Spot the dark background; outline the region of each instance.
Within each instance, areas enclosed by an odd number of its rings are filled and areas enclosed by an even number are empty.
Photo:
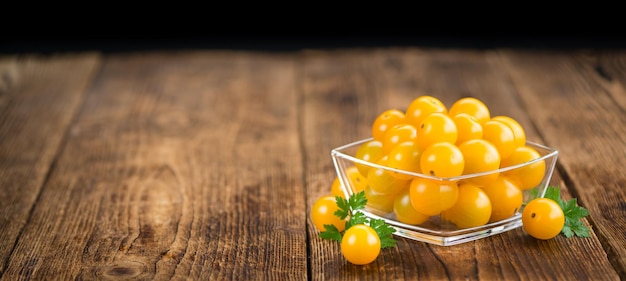
[[[296,51],[304,49],[321,49],[387,47],[422,47],[484,49],[503,48],[530,49],[626,49],[626,37],[620,34],[591,35],[587,34],[545,34],[539,35],[517,34],[511,35],[475,34],[421,34],[417,33],[391,34],[346,33],[330,35],[310,34],[302,35],[274,34],[209,34],[187,35],[115,36],[106,35],[85,37],[77,36],[58,36],[42,35],[14,37],[4,37],[0,39],[0,53],[8,54],[72,52],[77,51],[100,51],[106,53],[159,50],[220,49],[274,51]]]
[[[484,49],[499,48],[550,49],[626,49],[626,34],[620,9],[611,5],[593,5],[586,3],[549,9],[548,5],[517,3],[508,9],[501,5],[470,3],[466,6],[444,2],[441,9],[426,8],[424,2],[417,5],[382,4],[362,5],[371,9],[370,13],[356,9],[342,10],[338,4],[306,3],[301,8],[291,5],[263,3],[217,2],[206,5],[171,2],[155,5],[139,5],[103,3],[92,6],[59,3],[19,3],[14,1],[5,3],[0,21],[0,53],[45,53],[83,51],[119,52],[157,50],[212,49],[279,51],[296,51],[304,49],[326,49],[364,47],[423,47]]]

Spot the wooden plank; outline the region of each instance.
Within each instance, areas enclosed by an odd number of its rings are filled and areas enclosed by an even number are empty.
[[[294,61],[291,56],[222,52],[122,54],[107,57],[76,122],[72,127],[67,142],[56,166],[42,192],[29,224],[24,230],[3,278],[43,279],[50,276],[63,280],[84,279],[106,280],[132,278],[136,280],[187,279],[201,280],[306,279],[307,269],[304,188],[302,184],[302,160],[298,140]]]
[[[29,214],[38,196],[65,136],[70,123],[83,100],[84,93],[99,65],[99,55],[94,53],[89,54],[44,56],[29,55],[0,57],[0,203],[0,263],[0,277],[4,271],[6,263],[23,228],[29,221]]]
[[[548,144],[559,149],[560,153],[559,159],[560,169],[565,175],[571,193],[578,197],[579,203],[591,212],[589,219],[607,252],[608,257],[622,278],[626,278],[626,234],[623,230],[626,225],[626,189],[626,175],[622,169],[626,164],[626,117],[624,103],[624,83],[626,75],[622,70],[626,54],[622,52],[599,55],[591,53],[580,54],[530,53],[506,52],[502,54],[503,60],[509,67],[514,83],[530,114]]]
[[[616,104],[620,107],[622,111],[626,111],[626,75],[623,74],[626,72],[626,53],[623,51],[601,51],[591,52],[584,54],[577,54],[577,60],[581,60],[585,65],[586,68],[592,67],[595,73],[588,73],[597,79],[593,80],[596,85],[605,89],[608,95],[609,94]]]
[[[378,110],[388,104],[388,100],[378,100],[378,91],[371,83],[371,74],[364,56],[369,53],[355,52],[328,52],[310,51],[302,54],[298,70],[300,85],[302,125],[302,143],[305,161],[304,176],[307,193],[307,214],[310,255],[309,265],[311,278],[315,280],[363,280],[363,268],[370,276],[379,269],[371,266],[361,268],[351,266],[344,261],[340,251],[339,244],[319,238],[318,233],[310,218],[311,206],[319,197],[330,194],[330,189],[335,173],[330,152],[334,148],[364,137],[371,131],[367,125]]]
[[[406,109],[410,101],[419,95],[428,94],[436,96],[449,105],[458,98],[469,95],[477,97],[485,101],[492,111],[492,115],[509,115],[518,119],[527,130],[530,140],[543,143],[542,132],[536,132],[533,127],[534,117],[528,115],[504,67],[493,63],[492,52],[398,49],[394,51],[359,51],[340,53],[309,53],[304,58],[303,82],[304,110],[304,145],[306,161],[305,172],[309,206],[320,196],[328,193],[331,182],[335,175],[329,153],[332,148],[370,136],[369,127],[377,114],[388,108]],[[547,241],[538,241],[524,234],[522,228],[481,240],[448,247],[438,246],[400,238],[397,248],[384,251],[374,263],[366,266],[352,266],[340,256],[337,244],[316,237],[317,231],[309,223],[309,234],[311,238],[311,276],[321,279],[335,277],[360,280],[419,279],[464,279],[477,277],[481,279],[552,279],[567,280],[573,276],[584,279],[609,279],[618,280],[618,276],[607,259],[601,244],[596,237],[588,239],[568,239],[560,237]],[[579,253],[587,253],[583,260]]]

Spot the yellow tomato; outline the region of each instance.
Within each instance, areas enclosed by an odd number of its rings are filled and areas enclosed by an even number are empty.
[[[451,208],[444,210],[441,214],[442,219],[452,222],[459,228],[470,228],[484,225],[488,223],[492,212],[492,205],[490,200],[486,193],[480,188],[474,185],[468,184],[461,184],[458,189],[458,200]]]
[[[413,125],[417,127],[421,124],[423,119],[427,116],[434,112],[447,113],[447,109],[443,102],[436,98],[431,96],[424,95],[416,98],[410,103],[405,113],[406,119],[408,123]]]
[[[357,265],[364,265],[373,262],[378,256],[381,250],[381,242],[379,237],[375,230],[369,226],[364,224],[358,224],[347,229],[342,238],[341,245],[341,252],[346,259],[351,263]]]
[[[484,172],[493,171],[499,169],[501,161],[499,153],[495,146],[489,142],[483,139],[472,139],[474,140],[469,140],[459,145],[458,148],[462,152],[465,163],[463,173],[464,175]],[[480,186],[484,186],[496,180],[499,174],[497,171],[486,175],[464,179],[464,181]]]
[[[532,200],[527,204],[522,213],[522,225],[525,232],[533,237],[543,240],[551,239],[556,236],[562,231],[565,221],[564,213],[559,204],[552,199],[544,198],[537,198]]]
[[[458,136],[457,128],[453,120],[445,113],[432,113],[424,118],[418,128],[417,141],[421,148],[426,148],[432,144],[440,142],[448,142],[454,144],[456,143]]]
[[[516,147],[520,147],[526,145],[526,136],[524,128],[523,128],[519,122],[513,118],[508,116],[496,116],[491,119],[494,120],[499,121],[504,123],[510,127],[514,135],[515,142],[514,140],[514,142]]]
[[[388,109],[378,115],[372,125],[372,135],[375,140],[382,141],[385,133],[389,129],[398,124],[405,123],[405,115],[402,111],[395,109]]]
[[[526,190],[531,189],[539,185],[542,181],[544,177],[546,168],[544,159],[519,168],[504,172],[504,174],[518,181],[522,190]],[[528,162],[541,157],[541,156],[534,148],[527,146],[523,146],[515,149],[510,156],[502,160],[501,167],[508,167]]]
[[[516,148],[515,139],[513,132],[509,126],[500,121],[494,120],[489,120],[483,124],[483,139],[488,141],[495,145],[502,159],[509,156],[513,151]]]
[[[382,142],[377,140],[372,140],[362,144],[358,149],[355,155],[356,158],[372,163],[375,163],[381,159],[384,155],[382,147]],[[362,175],[367,176],[367,173],[370,166],[358,163],[354,164]]]
[[[517,185],[516,182],[501,174],[494,182],[486,186],[482,187],[492,203],[492,214],[489,222],[494,222],[509,218],[516,214],[521,208],[523,201],[523,194]]]
[[[342,188],[341,185],[340,181],[338,177],[335,177],[335,178],[332,183],[331,188],[331,195],[334,196],[338,196],[344,198],[346,198]]]
[[[409,180],[400,179],[393,176],[391,171],[381,168],[376,168],[372,167],[368,172],[367,181],[368,185],[372,190],[378,194],[387,195],[394,195],[404,188],[409,185]],[[377,164],[382,166],[387,167],[388,163],[388,159],[385,155]]]
[[[421,173],[420,165],[421,149],[415,142],[408,141],[410,142],[404,142],[397,145],[389,152],[388,157],[387,163],[388,167],[405,171],[416,173]],[[409,180],[414,176],[397,172],[391,172],[392,175],[397,178],[403,180]]]
[[[311,218],[313,223],[318,230],[319,231],[325,231],[324,224],[332,224],[340,231],[344,231],[346,221],[341,219],[333,214],[339,209],[336,203],[335,197],[331,196],[324,196],[317,199],[312,207],[311,212]]]
[[[363,190],[368,184],[367,178],[361,174],[358,170],[356,166],[351,166],[345,169],[345,171],[347,175],[351,182],[352,188],[353,193],[357,193]]]
[[[452,117],[457,129],[458,135],[456,143],[457,145],[469,140],[474,139],[481,139],[483,136],[483,129],[481,125],[474,116],[472,116],[466,113],[459,113]]]
[[[416,177],[411,182],[409,188],[410,200],[412,205],[415,210],[422,214],[430,216],[437,215],[454,205],[458,198],[458,185],[454,182],[444,181],[440,181]]]
[[[378,211],[378,213],[383,212],[379,215],[384,215],[393,211],[393,207],[394,201],[396,194],[382,194],[378,193],[371,188],[369,185],[364,191],[367,199],[367,208],[369,208]]]
[[[427,221],[429,217],[428,215],[425,215],[417,211],[413,206],[411,202],[410,195],[410,189],[406,188],[397,195],[395,197],[393,206],[393,210],[397,221],[408,224],[415,225],[421,224]]]
[[[476,98],[472,97],[467,97],[456,100],[450,108],[448,114],[452,117],[460,113],[466,113],[470,115],[475,117],[477,121],[481,124],[489,120],[490,120],[490,112],[487,106],[480,100]]]
[[[460,176],[463,172],[465,164],[462,152],[459,149],[456,145],[446,142],[440,142],[431,145],[424,150],[420,159],[420,166],[423,174],[444,178]]]
[[[389,129],[385,134],[382,141],[383,149],[384,154],[388,154],[397,144],[408,141],[415,141],[417,137],[418,132],[416,128],[409,124],[399,124]]]

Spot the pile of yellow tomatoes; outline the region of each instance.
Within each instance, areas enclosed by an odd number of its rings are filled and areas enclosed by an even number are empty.
[[[507,116],[492,116],[488,107],[479,99],[472,97],[459,98],[449,107],[435,97],[426,95],[415,98],[405,110],[389,109],[379,114],[372,124],[372,139],[360,145],[354,157],[389,168],[388,170],[357,163],[346,171],[351,181],[353,193],[364,190],[368,201],[368,207],[394,215],[397,221],[418,226],[433,216],[438,216],[460,228],[474,227],[509,218],[519,211],[523,203],[523,191],[534,188],[542,182],[545,172],[545,161],[539,161],[503,172],[491,172],[501,168],[525,163],[542,156],[532,147],[527,145],[525,130],[514,118]],[[335,179],[331,191],[334,196],[345,196],[340,188],[339,180]]]

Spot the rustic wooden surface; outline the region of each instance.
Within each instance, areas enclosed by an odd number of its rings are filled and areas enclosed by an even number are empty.
[[[0,57],[0,280],[305,280],[510,280],[617,280],[626,278],[626,106],[626,52],[615,50],[465,50],[413,48],[310,50],[285,53],[230,51],[162,51],[109,54],[90,53],[39,55],[5,55]],[[557,238],[547,241],[534,240],[518,229],[476,241],[445,247],[399,238],[397,248],[385,249],[374,263],[364,266],[352,266],[341,257],[338,244],[319,238],[307,212],[317,198],[328,193],[335,174],[330,149],[369,136],[371,123],[377,114],[388,108],[404,109],[413,98],[423,94],[435,95],[447,104],[468,94],[486,101],[493,114],[514,116],[527,129],[528,139],[560,149],[554,184],[560,185],[565,198],[574,197],[592,213],[586,221],[592,228],[592,238]]]

